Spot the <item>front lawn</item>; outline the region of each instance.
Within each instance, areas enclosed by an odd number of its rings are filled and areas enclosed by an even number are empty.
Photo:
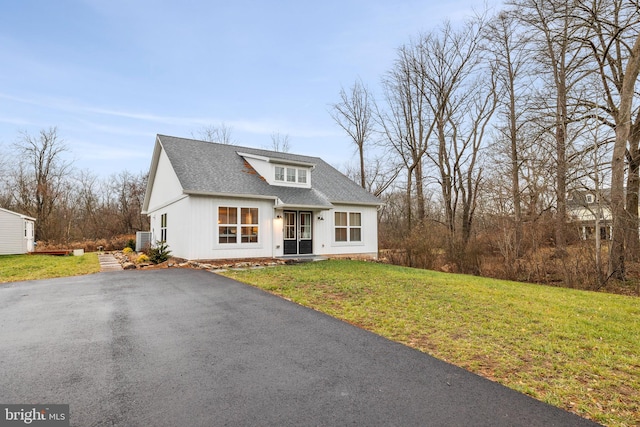
[[[546,402],[607,425],[627,426],[640,424],[640,298],[559,288],[356,261],[326,261],[254,270],[229,271],[224,274],[410,346],[496,381]]]
[[[72,276],[95,273],[100,271],[100,265],[96,253],[86,253],[82,256],[59,256],[37,255],[0,255],[0,283],[61,277]]]

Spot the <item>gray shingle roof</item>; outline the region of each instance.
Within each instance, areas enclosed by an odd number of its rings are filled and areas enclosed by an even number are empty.
[[[379,205],[381,201],[318,157],[312,157],[232,145],[228,145],[162,135],[158,135],[157,139],[166,153],[173,167],[185,193],[198,194],[219,194],[240,195],[279,198],[285,205],[307,207],[330,208],[333,203],[343,203]],[[308,163],[316,165],[311,172],[311,189],[269,185],[260,175],[244,161],[238,152],[287,161]]]

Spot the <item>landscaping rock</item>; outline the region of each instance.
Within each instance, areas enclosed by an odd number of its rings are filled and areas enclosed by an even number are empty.
[[[129,270],[138,268],[137,267],[136,264],[131,262],[125,262],[122,264],[122,268],[125,270]]]

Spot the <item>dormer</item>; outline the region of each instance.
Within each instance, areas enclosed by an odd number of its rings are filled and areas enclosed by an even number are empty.
[[[311,188],[311,171],[315,168],[315,164],[299,161],[289,160],[282,158],[270,157],[239,152],[237,154],[241,156],[271,185],[304,188]]]

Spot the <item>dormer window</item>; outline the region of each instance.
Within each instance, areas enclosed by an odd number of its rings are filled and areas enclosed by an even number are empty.
[[[254,154],[239,152],[237,154],[241,156],[247,164],[246,167],[250,167],[266,182],[271,185],[292,187],[305,188],[311,188],[311,172],[315,168],[315,164],[303,161],[281,158],[275,158]]]
[[[306,169],[292,167],[278,166],[274,166],[274,180],[277,182],[293,184],[300,184],[307,185],[309,181],[309,177],[308,170]]]

